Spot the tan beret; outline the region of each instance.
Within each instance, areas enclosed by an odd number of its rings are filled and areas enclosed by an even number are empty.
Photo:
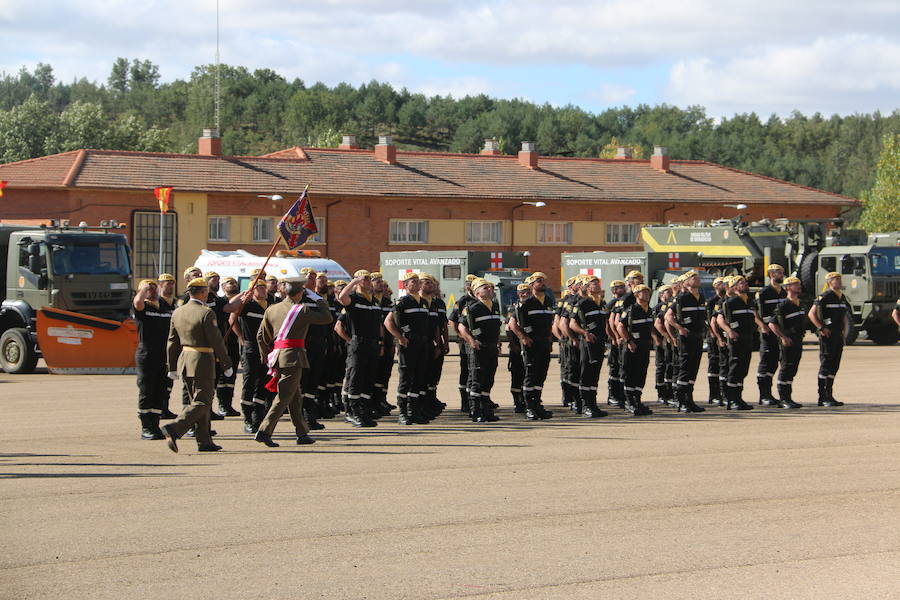
[[[175,279],[172,274],[167,273],[163,273],[158,276],[157,280],[161,282],[166,281],[175,281]]]
[[[193,279],[188,282],[187,287],[191,288],[196,287],[208,287],[208,282],[204,277],[199,277]]]

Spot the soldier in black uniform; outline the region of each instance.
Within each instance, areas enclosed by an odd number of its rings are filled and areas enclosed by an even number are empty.
[[[750,410],[754,407],[746,403],[742,397],[744,381],[749,369],[753,347],[753,339],[757,331],[761,331],[763,326],[756,313],[747,295],[748,284],[744,276],[733,276],[730,281],[730,286],[736,294],[723,301],[721,314],[717,315],[718,325],[729,339],[729,362],[728,379],[726,385],[726,407],[729,411],[733,406],[738,410]]]
[[[457,335],[458,347],[460,359],[460,371],[458,384],[458,388],[461,402],[460,407],[460,411],[466,413],[470,412],[469,401],[467,387],[469,379],[469,366],[468,362],[469,356],[468,349],[464,339],[458,335],[458,326],[461,314],[467,303],[473,299],[471,292],[471,282],[477,277],[472,274],[467,274],[465,278],[465,292],[460,298],[456,300],[448,316],[449,326]]]
[[[344,400],[342,396],[347,357],[347,342],[336,334],[332,339],[334,344],[328,351],[328,390],[331,406],[339,413],[344,408]],[[337,301],[337,297],[347,284],[346,280],[335,280],[333,294],[327,299],[336,327],[343,310],[342,305]]]
[[[605,352],[607,339],[606,328],[608,314],[603,300],[601,283],[597,276],[587,275],[582,278],[583,296],[572,309],[572,316],[569,321],[569,329],[579,336],[581,346],[579,354],[580,360],[580,369],[578,375],[581,412],[587,419],[606,416],[606,412],[599,409],[597,399],[599,376]]]
[[[709,326],[707,333],[707,357],[708,361],[707,372],[709,391],[708,404],[724,405],[720,384],[720,346],[716,335],[713,330],[714,323],[718,309],[725,297],[726,286],[722,277],[716,277],[713,281],[713,287],[716,293],[714,297],[707,301],[707,322]]]
[[[626,283],[621,280],[613,280],[610,285],[612,296],[611,300],[605,305],[608,313],[607,330],[609,352],[608,359],[608,393],[607,404],[625,408],[625,397],[622,382],[619,377],[620,371],[619,335],[612,316],[617,311],[621,311],[622,299],[626,292]]]
[[[244,420],[244,432],[249,433],[256,433],[276,394],[265,388],[270,378],[267,372],[266,357],[261,356],[256,337],[266,309],[270,304],[265,282],[260,279],[255,287],[232,299],[224,308],[226,312],[235,315],[242,335],[241,356],[244,370],[241,394],[241,407]]]
[[[354,278],[342,291],[337,299],[344,307],[348,317],[351,339],[347,349],[346,390],[351,409],[345,419],[356,427],[373,427],[378,424],[371,418],[374,411],[373,398],[379,358],[383,347],[382,312],[380,304],[374,297],[370,273],[366,270],[359,270],[354,273]]]
[[[387,391],[394,363],[395,345],[393,336],[382,327],[382,344],[383,350],[378,359],[375,387],[375,406],[382,416],[388,416],[395,407],[387,401]],[[381,323],[389,315],[393,308],[393,302],[391,296],[391,289],[384,280],[381,272],[375,272],[371,274],[374,296],[381,309]]]
[[[220,275],[213,271],[209,271],[202,276],[207,279],[209,286],[209,292],[206,305],[215,313],[217,323],[226,345],[230,357],[240,355],[237,340],[233,334],[225,340],[225,335],[230,327],[228,314],[224,312],[224,308],[228,301],[224,297],[219,295],[220,287]],[[218,409],[212,411],[212,420],[219,420],[227,416],[240,416],[239,412],[235,411],[232,406],[234,390],[234,386],[236,379],[236,369],[232,369],[231,375],[226,377],[221,367],[217,365],[216,393]]]
[[[300,386],[303,398],[303,409],[310,430],[320,430],[325,428],[324,424],[318,422],[318,418],[333,417],[334,413],[327,407],[321,406],[318,400],[320,390],[325,374],[328,342],[334,326],[333,321],[326,324],[310,324],[305,337],[305,347],[307,359],[309,366],[303,369]],[[312,268],[305,267],[299,272],[306,277],[305,289],[312,289],[316,295],[325,299],[327,295],[327,276],[323,273],[318,275]],[[311,296],[304,292],[301,298],[301,303],[307,306],[309,310],[314,310],[318,302]]]
[[[396,339],[399,345],[398,392],[399,423],[404,425],[417,424],[427,424],[429,421],[423,411],[422,401],[426,392],[426,354],[433,351],[433,334],[430,330],[433,324],[420,294],[421,282],[417,274],[411,272],[405,274],[403,278],[404,287],[407,293],[395,303],[393,311],[384,321],[384,325]]]
[[[532,295],[518,306],[515,316],[510,321],[509,326],[521,342],[525,371],[525,377],[523,385],[523,393],[526,403],[526,418],[530,420],[550,419],[553,413],[544,409],[541,399],[543,388],[549,366],[552,344],[552,329],[555,312],[554,304],[550,296],[546,294],[546,275],[541,272],[534,272],[525,281],[531,288]]]
[[[579,284],[578,278],[573,276],[566,280],[566,291],[556,303],[556,312],[553,325],[553,335],[558,339],[558,356],[560,367],[560,381],[563,406],[571,406],[574,410],[578,396],[578,389],[577,384],[573,387],[571,380],[573,376],[572,369],[572,357],[574,345],[570,339],[567,327],[568,316],[577,299]]]
[[[806,317],[800,305],[799,295],[801,290],[801,281],[795,277],[789,277],[783,280],[783,287],[786,292],[787,297],[775,306],[773,319],[769,325],[771,329],[781,342],[781,357],[777,383],[780,406],[787,409],[799,409],[802,405],[793,401],[792,396],[792,388],[793,380],[797,373],[802,353],[802,341],[807,329],[807,322]]]
[[[625,282],[628,290],[617,305],[617,309],[611,315],[616,330],[619,331],[618,324],[624,311],[628,309],[635,301],[633,288],[639,285],[643,285],[644,278],[643,274],[636,270],[632,270],[626,276]],[[624,390],[625,373],[624,370],[624,357],[626,350],[626,340],[620,337],[618,341],[619,345],[617,349],[619,354],[619,360],[618,377],[621,383],[621,395],[619,399],[620,406],[624,398],[627,409],[627,395]]]
[[[499,420],[494,411],[494,404],[490,397],[496,372],[500,350],[500,336],[501,318],[495,297],[493,284],[481,278],[477,278],[470,283],[475,299],[463,308],[459,324],[459,334],[466,340],[469,351],[470,380],[467,385],[471,410],[470,415],[473,422],[493,422]]]
[[[146,279],[140,282],[137,293],[133,300],[134,315],[138,332],[138,346],[135,353],[138,393],[138,412],[141,425],[141,438],[152,440],[165,439],[159,425],[168,395],[166,384],[168,380],[166,347],[172,311],[168,304],[159,300],[157,281]]]
[[[653,325],[654,319],[649,303],[651,292],[649,288],[641,283],[632,286],[631,293],[634,300],[620,313],[616,326],[619,332],[620,338],[624,340],[624,353],[622,358],[624,377],[624,391],[626,395],[626,410],[634,416],[652,415],[652,410],[642,403],[641,399],[649,362],[649,355],[652,343],[651,333],[654,329]]]
[[[715,306],[713,310],[713,314],[710,324],[710,330],[716,339],[718,346],[719,382],[720,397],[719,406],[726,406],[725,400],[726,396],[730,355],[729,337],[719,325],[719,321],[718,317],[722,314],[722,308],[725,300],[738,294],[731,286],[732,276],[724,276],[722,280],[725,295],[721,299]]]
[[[776,406],[780,403],[772,397],[772,384],[779,360],[779,340],[777,335],[770,330],[769,326],[774,320],[774,309],[786,296],[786,292],[781,285],[784,280],[784,268],[777,264],[771,264],[768,269],[770,284],[758,293],[756,299],[758,315],[765,325],[765,329],[760,335],[760,355],[757,376],[759,391],[759,404],[770,406]]]
[[[677,330],[678,359],[675,392],[678,410],[685,413],[704,412],[704,409],[696,404],[693,398],[693,393],[703,351],[703,339],[707,331],[706,316],[706,302],[700,291],[700,276],[694,271],[689,271],[682,276],[682,284],[685,289],[674,299],[671,308],[666,314],[667,325]]]
[[[826,284],[828,288],[822,295],[818,296],[808,314],[808,318],[816,328],[819,336],[820,368],[818,374],[818,405],[829,407],[843,406],[843,403],[835,399],[833,393],[834,380],[839,369],[851,312],[850,304],[842,292],[842,279],[840,273],[833,272],[826,274]]]
[[[441,297],[437,279],[429,273],[420,274],[422,285],[421,296],[424,304],[428,309],[428,314],[431,321],[430,333],[432,337],[432,349],[427,358],[426,365],[426,395],[422,402],[423,408],[427,418],[432,420],[441,414],[446,405],[437,398],[437,390],[440,380],[445,356],[449,351],[447,310],[446,304]]]
[[[168,273],[162,273],[157,277],[160,308],[169,312],[173,312],[178,305],[178,301],[175,295],[175,280],[174,276]],[[170,397],[174,382],[167,377],[166,380],[166,389],[162,404],[163,403],[161,419],[173,419],[177,417],[168,407]]]
[[[505,324],[508,344],[508,369],[510,373],[510,390],[514,403],[514,412],[524,414],[526,411],[522,388],[524,381],[525,371],[520,340],[509,327],[509,322],[514,316],[519,304],[527,299],[530,295],[530,286],[524,283],[516,285],[517,300],[508,307]]]
[[[674,343],[665,324],[665,316],[672,299],[672,287],[665,285],[658,288],[658,304],[653,308],[655,333],[653,337],[655,360],[655,386],[659,403],[665,405],[675,401],[672,392],[672,383],[669,377],[667,360],[671,353],[670,346]]]

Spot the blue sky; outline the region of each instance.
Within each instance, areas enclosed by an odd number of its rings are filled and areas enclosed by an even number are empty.
[[[527,0],[293,0],[220,0],[221,61],[254,69],[268,67],[287,77],[335,84],[343,80],[355,84],[375,79],[422,93],[461,96],[478,93],[558,105],[575,104],[595,113],[611,106],[646,104],[703,105],[712,116],[728,116],[737,112],[788,115],[794,108],[808,114],[891,112],[900,106],[900,2],[894,0],[820,1],[670,0],[560,0],[538,2]],[[214,62],[216,0],[0,0],[0,70],[10,74],[41,62],[50,63],[61,81],[81,77],[104,82],[116,57],[148,59],[160,66],[163,81],[188,77],[194,65]]]

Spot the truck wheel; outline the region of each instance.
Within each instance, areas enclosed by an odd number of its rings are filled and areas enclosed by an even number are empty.
[[[34,372],[38,359],[36,349],[30,340],[30,336],[27,330],[23,328],[12,328],[3,333],[0,337],[0,366],[6,372],[12,374]]]
[[[853,345],[858,338],[859,332],[859,328],[855,324],[851,324],[846,334],[845,339],[845,345],[848,346]]]
[[[799,267],[797,276],[801,281],[802,289],[807,293],[815,297],[817,293],[816,278],[816,273],[818,266],[818,251],[813,251],[804,257]]]
[[[867,330],[867,337],[877,345],[894,345],[900,338],[900,331],[894,327],[881,327],[879,328]]]

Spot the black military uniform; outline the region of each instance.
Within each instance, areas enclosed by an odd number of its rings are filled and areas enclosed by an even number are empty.
[[[707,357],[708,361],[707,374],[709,390],[708,403],[715,404],[724,405],[720,383],[720,361],[722,358],[722,350],[717,341],[710,328],[707,332]],[[707,302],[707,322],[711,325],[718,313],[722,302],[726,296],[718,294]]]
[[[678,410],[682,412],[702,412],[705,410],[694,402],[693,393],[697,374],[699,369],[703,348],[703,339],[706,332],[706,304],[704,296],[698,292],[696,296],[686,289],[676,297],[671,308],[676,322],[688,331],[687,335],[679,334],[678,339],[679,350],[675,386],[675,394]]]
[[[778,372],[777,389],[781,408],[799,408],[803,406],[793,401],[792,394],[792,388],[793,380],[797,373],[802,355],[802,341],[808,327],[806,315],[800,306],[799,302],[795,303],[788,299],[783,299],[775,306],[773,318],[782,333],[792,341],[790,345],[781,344],[780,368]]]
[[[390,332],[383,328],[382,345],[383,351],[378,358],[375,386],[375,406],[380,409],[383,416],[387,416],[393,408],[397,408],[387,401],[387,392],[390,379],[393,370],[395,351],[395,341]],[[376,299],[381,309],[381,322],[389,315],[393,308],[393,303],[390,297],[386,295]]]
[[[757,379],[759,391],[759,403],[766,405],[775,405],[779,403],[772,397],[772,384],[779,360],[779,338],[768,329],[760,335],[760,355],[757,373]],[[757,310],[760,319],[766,324],[773,322],[775,309],[787,295],[786,291],[780,285],[777,290],[773,285],[769,285],[758,293],[756,298]]]
[[[541,400],[543,388],[548,371],[552,346],[552,327],[555,310],[553,302],[548,294],[544,294],[542,299],[534,295],[517,306],[516,320],[520,328],[533,341],[531,346],[522,346],[523,359],[525,366],[525,376],[523,384],[523,393],[526,404],[526,417],[530,420],[548,419],[552,417],[552,412],[545,410]]]
[[[346,342],[339,335],[333,334],[329,339],[330,343],[327,349],[327,361],[325,390],[323,394],[325,402],[329,403],[335,412],[340,412],[343,408],[342,391],[346,368],[347,352]],[[332,318],[335,323],[341,318],[343,306],[338,303],[334,294],[330,294],[327,299]]]
[[[470,408],[467,387],[469,379],[469,356],[467,344],[461,337],[458,337],[458,347],[460,359],[460,371],[458,383],[458,389],[461,401],[460,408],[461,412],[470,413]],[[468,303],[474,300],[467,292],[455,301],[447,320],[451,321],[458,326],[460,322],[462,311]]]
[[[171,320],[172,308],[164,299],[154,302],[144,300],[144,310],[133,309],[138,332],[138,345],[134,355],[137,374],[138,398],[138,413],[142,428],[141,435],[143,439],[164,439],[158,423],[167,405],[168,394],[167,359],[166,349]]]
[[[303,397],[303,408],[310,430],[323,430],[325,426],[319,423],[316,419],[335,416],[328,406],[319,403],[319,394],[326,371],[326,363],[329,337],[332,333],[334,322],[326,324],[310,324],[304,341],[307,359],[309,364],[308,368],[304,369],[301,378],[301,389]],[[318,303],[304,291],[301,301],[310,310],[314,310]]]
[[[671,350],[668,338],[660,335],[660,341],[655,347],[655,387],[657,391],[658,400],[662,404],[667,404],[675,399],[672,393],[671,366]],[[653,308],[653,315],[656,323],[660,323],[665,329],[665,315],[668,310],[670,305],[670,301],[661,301]]]
[[[558,344],[558,359],[560,367],[560,382],[563,406],[569,406],[575,403],[571,390],[569,357],[570,353],[570,346],[568,337],[560,330]],[[555,311],[556,316],[560,319],[568,317],[570,307],[574,300],[574,296],[569,290],[565,295],[557,301]],[[566,284],[571,285],[571,278]]]
[[[639,416],[652,414],[652,410],[642,404],[641,398],[649,364],[649,354],[652,343],[651,332],[654,320],[652,310],[647,306],[646,308],[636,301],[635,296],[631,294],[632,301],[623,311],[620,317],[625,326],[628,338],[635,346],[634,350],[629,349],[627,343],[623,346],[624,350],[622,358],[622,370],[624,374],[624,392],[626,396],[626,409],[635,416]]]
[[[568,404],[576,413],[580,414],[583,408],[580,393],[580,378],[581,368],[580,347],[581,339],[571,330],[567,339],[560,339],[559,348],[565,347],[565,385],[563,389],[564,394],[568,392]],[[567,295],[559,317],[569,320],[574,318],[573,309],[583,297],[577,293]],[[560,351],[561,358],[563,353]],[[564,405],[566,404],[564,396]]]
[[[423,298],[423,303],[427,307],[431,325],[430,329],[432,348],[427,356],[426,367],[427,371],[426,378],[426,394],[422,402],[425,413],[429,419],[433,419],[440,415],[446,405],[437,398],[437,390],[440,380],[444,361],[443,342],[443,332],[447,326],[448,320],[446,305],[442,298],[436,296],[429,299]]]
[[[265,387],[270,379],[266,362],[266,357],[261,357],[257,338],[257,334],[263,319],[265,311],[269,304],[262,305],[255,300],[251,299],[243,307],[238,320],[243,340],[242,349],[242,360],[244,367],[243,382],[241,394],[241,407],[244,419],[244,428],[247,433],[256,433],[276,394]]]
[[[224,307],[228,304],[229,300],[210,291],[206,305],[214,311],[218,327],[223,337],[228,353],[233,365],[237,366],[240,353],[240,345],[234,333],[225,338],[226,333],[230,328],[230,314],[224,311]],[[217,375],[216,394],[219,413],[224,416],[239,416],[238,412],[232,408],[237,369],[232,369],[231,376],[225,376],[224,371],[217,365]]]
[[[507,329],[506,333],[508,344],[508,360],[507,367],[510,372],[510,390],[514,403],[514,412],[519,413],[525,413],[525,403],[522,388],[524,383],[525,369],[522,353],[522,347],[519,339],[508,327],[509,319],[515,316],[518,305],[518,302],[509,305],[506,318]]]
[[[378,366],[378,360],[382,346],[382,311],[380,303],[373,297],[356,292],[349,295],[350,303],[344,307],[349,327],[347,333],[351,335],[351,340],[347,347],[346,392],[350,407],[346,420],[358,427],[370,427],[376,424],[372,417],[374,410],[373,397]]]
[[[425,424],[429,422],[424,413],[421,401],[425,397],[427,369],[426,357],[428,352],[433,352],[433,335],[431,331],[433,324],[423,300],[419,295],[406,294],[398,300],[393,309],[393,317],[397,326],[408,341],[408,345],[399,347],[398,386],[397,392],[399,413],[398,421],[402,424]]]
[[[618,346],[615,350],[619,353],[618,370],[618,388],[619,392],[618,403],[621,407],[623,404],[627,405],[627,395],[624,389],[626,374],[625,376],[624,357],[627,351],[626,344]],[[626,312],[636,301],[636,299],[632,291],[629,290],[620,300],[616,305],[616,310],[621,319]]]
[[[850,318],[851,308],[849,303],[844,295],[829,290],[816,298],[814,305],[818,317],[823,327],[830,329],[830,335],[826,337],[819,332],[819,342],[820,364],[818,375],[818,406],[840,406],[844,404],[836,400],[833,395],[834,380],[839,369],[845,342],[844,336],[845,320]]]
[[[469,355],[470,377],[468,387],[471,410],[470,414],[473,422],[492,422],[500,419],[494,415],[494,405],[490,397],[498,364],[501,318],[497,301],[495,300],[487,304],[479,300],[473,300],[463,308],[461,319],[469,333],[480,344],[480,348],[469,346]]]
[[[606,413],[597,407],[597,397],[599,377],[604,357],[607,340],[606,328],[608,317],[608,312],[602,300],[587,295],[579,300],[572,310],[573,317],[581,328],[590,334],[596,336],[596,341],[591,342],[585,337],[581,337],[579,357],[580,361],[578,377],[580,402],[582,406],[582,414],[589,418],[606,416]]]
[[[748,410],[754,408],[744,402],[742,395],[745,378],[749,370],[753,346],[753,340],[756,330],[755,313],[746,296],[740,294],[725,299],[722,305],[722,316],[733,330],[738,334],[738,339],[734,340],[728,337],[729,356],[728,373],[725,391],[726,399],[726,407],[730,410],[733,406],[740,410]]]
[[[607,404],[612,405],[616,405],[622,408],[625,408],[625,399],[623,387],[623,383],[620,377],[620,370],[621,354],[619,346],[614,339],[610,339],[608,343],[609,350],[608,361],[608,395]],[[613,298],[605,305],[610,319],[616,314],[620,314],[622,309],[622,298]]]

